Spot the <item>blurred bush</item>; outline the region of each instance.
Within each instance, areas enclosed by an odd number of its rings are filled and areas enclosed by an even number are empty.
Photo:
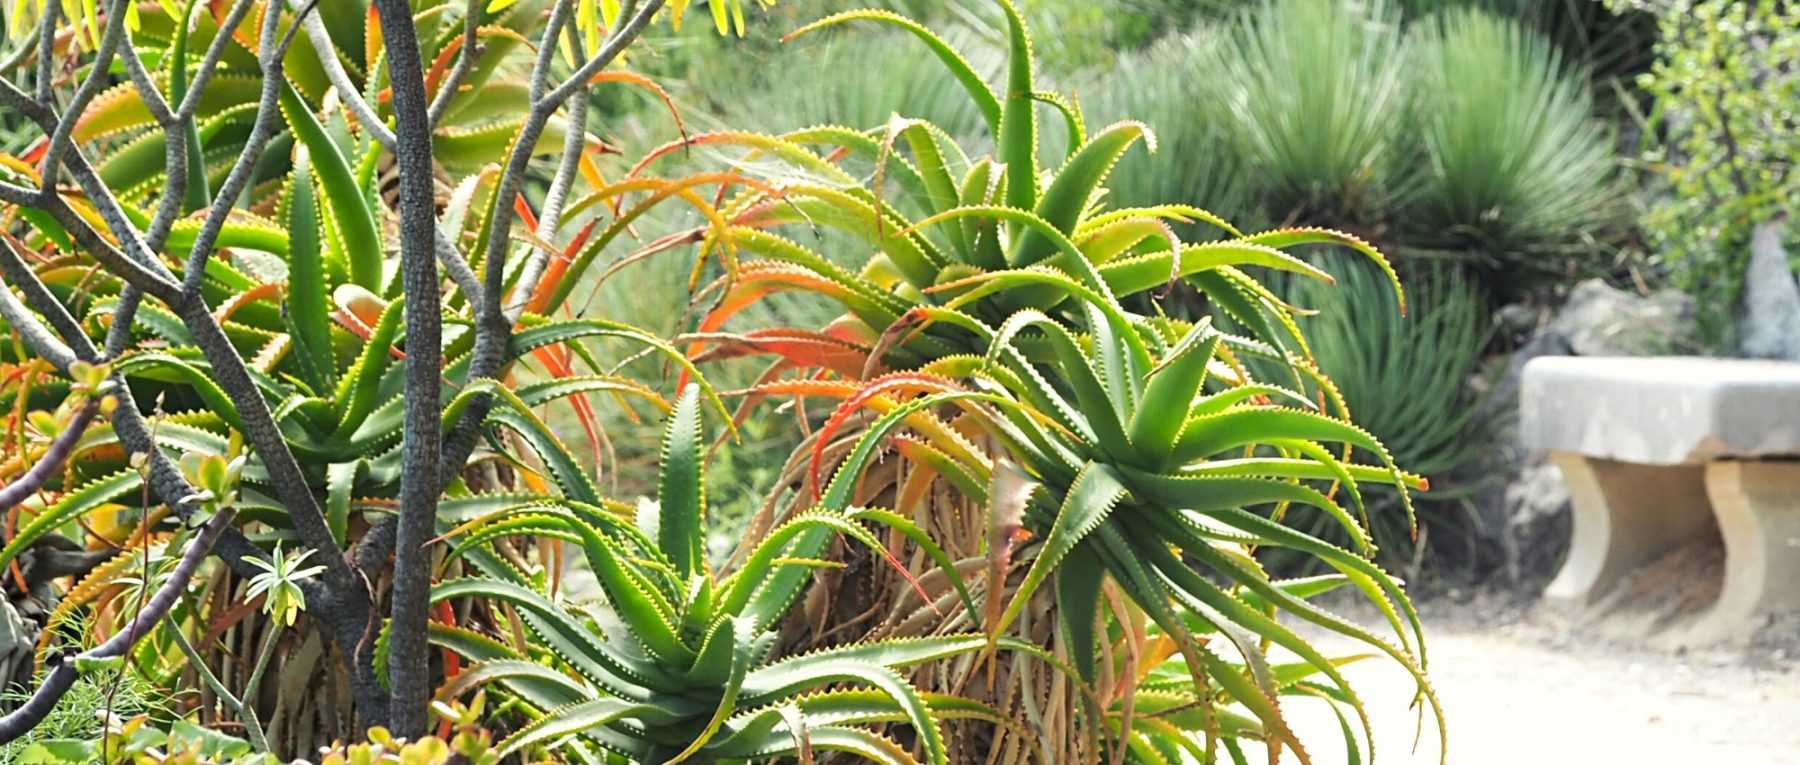
[[[1561,255],[1579,256],[1581,236],[1606,221],[1616,195],[1613,136],[1594,114],[1582,72],[1565,65],[1565,59],[1548,39],[1514,20],[1469,8],[1446,11],[1413,26],[1408,68],[1412,78],[1409,124],[1416,130],[1421,162],[1402,217],[1409,237],[1422,244],[1477,253],[1489,285],[1500,295],[1518,296],[1533,278],[1566,274]]]
[[[1381,218],[1395,195],[1394,181],[1400,168],[1393,141],[1399,136],[1404,104],[1404,49],[1397,12],[1385,1],[1345,2],[1338,0],[1271,0],[1236,20],[1206,63],[1212,79],[1224,84],[1234,149],[1248,160],[1250,184],[1276,220],[1303,219],[1322,225],[1352,226]]]
[[[1640,196],[1644,226],[1657,260],[1682,288],[1695,295],[1703,341],[1716,350],[1733,350],[1752,228],[1800,209],[1800,95],[1800,7],[1788,2],[1703,0],[1613,0],[1616,7],[1641,9],[1658,22],[1662,38],[1656,43],[1654,67],[1637,84],[1655,100],[1645,118],[1647,130],[1641,168],[1648,193]]]

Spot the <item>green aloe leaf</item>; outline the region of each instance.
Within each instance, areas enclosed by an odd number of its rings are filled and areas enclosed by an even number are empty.
[[[280,102],[282,110],[294,135],[308,150],[324,196],[324,208],[341,244],[341,251],[348,264],[350,281],[374,293],[380,294],[382,290],[384,251],[377,218],[360,189],[348,162],[336,143],[317,120],[311,108],[291,86],[283,87]]]
[[[674,565],[678,574],[684,579],[697,572],[705,574],[707,566],[703,550],[703,542],[706,507],[702,465],[703,459],[702,434],[698,386],[689,383],[678,397],[663,440],[656,523],[658,545]]]
[[[376,408],[383,376],[391,363],[391,352],[400,331],[404,313],[404,298],[397,298],[386,306],[356,362],[340,381],[333,398],[335,407],[340,414],[335,437],[342,439],[355,433],[369,413]]]
[[[285,221],[288,231],[288,290],[283,315],[298,351],[296,358],[302,376],[315,391],[325,391],[335,387],[336,358],[331,345],[326,278],[319,232],[320,224],[308,151],[301,149],[296,151],[285,207]]]

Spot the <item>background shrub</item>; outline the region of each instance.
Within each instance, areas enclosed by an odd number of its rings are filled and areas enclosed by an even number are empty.
[[[1417,242],[1475,253],[1497,294],[1516,295],[1530,277],[1567,272],[1563,260],[1549,255],[1581,249],[1580,237],[1605,219],[1614,196],[1612,136],[1594,117],[1585,81],[1549,40],[1511,19],[1468,8],[1444,12],[1413,27],[1408,71],[1412,74],[1409,124],[1416,126],[1421,165],[1403,217]]]
[[[1330,0],[1271,0],[1236,19],[1206,65],[1211,77],[1221,84],[1234,136],[1231,147],[1246,159],[1252,188],[1276,220],[1299,218],[1345,224],[1377,219],[1393,195],[1398,159],[1393,148],[1404,106],[1404,48],[1397,15],[1387,2],[1347,3]]]

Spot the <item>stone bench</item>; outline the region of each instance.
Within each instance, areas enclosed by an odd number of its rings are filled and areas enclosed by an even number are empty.
[[[1578,606],[1591,604],[1625,574],[1688,541],[1718,534],[1726,551],[1722,594],[1692,629],[1702,639],[1740,637],[1754,630],[1757,619],[1772,612],[1800,611],[1800,364],[1765,361],[1691,358],[1542,357],[1525,365],[1521,390],[1521,436],[1526,446],[1547,450],[1569,485],[1573,508],[1573,538],[1567,560],[1545,593],[1547,600]]]

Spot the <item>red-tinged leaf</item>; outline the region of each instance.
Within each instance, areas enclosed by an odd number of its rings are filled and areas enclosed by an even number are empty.
[[[567,270],[575,255],[586,242],[599,222],[598,217],[589,221],[560,253],[554,254],[534,290],[525,310],[531,313],[541,314],[547,307],[554,285],[558,283],[565,277]]]
[[[598,420],[586,393],[581,393],[568,398],[587,438],[594,458],[594,467],[597,479],[601,471],[601,456],[604,452],[604,441],[600,438]],[[534,349],[533,354],[555,379],[564,379],[574,376],[575,372],[570,363],[568,348],[559,343]],[[557,354],[558,349],[562,351],[562,355]]]
[[[662,101],[671,114],[679,135],[685,140],[688,136],[684,121],[675,103],[667,91],[655,81],[640,74],[626,70],[605,70],[595,75],[590,81],[590,85],[605,82],[613,82],[633,85],[651,92]]]
[[[364,62],[363,71],[368,72],[377,72],[377,63],[384,46],[384,39],[382,35],[377,8],[374,3],[370,3],[365,16],[365,38]],[[251,25],[240,25],[240,30]],[[255,47],[248,48],[254,51]]]
[[[527,229],[534,231],[537,229],[539,222],[535,214],[530,208],[529,204],[522,192],[515,195],[515,199],[513,203],[514,210]]]
[[[387,303],[365,288],[355,284],[346,283],[333,290],[333,300],[340,310],[349,312],[365,330],[374,327],[379,321],[382,314],[386,309]],[[353,332],[358,330],[346,324]]]
[[[701,333],[685,335],[682,339],[713,343],[713,347],[699,354],[689,353],[689,358],[698,363],[757,355],[776,355],[801,368],[825,368],[846,377],[857,377],[865,364],[868,351],[867,347],[821,333],[794,329],[772,328],[742,333]]]
[[[216,321],[222,324],[231,318],[236,312],[247,304],[261,300],[266,300],[272,302],[278,302],[282,286],[281,282],[271,282],[262,284],[234,295],[214,310],[214,317]]]
[[[678,150],[685,150],[697,146],[717,145],[738,146],[758,152],[766,152],[847,185],[859,185],[858,180],[835,165],[797,144],[779,137],[744,131],[716,131],[690,135],[655,148],[646,153],[628,172],[627,178],[636,178],[652,163]]]
[[[731,287],[702,319],[697,329],[701,333],[717,331],[731,316],[755,304],[768,295],[783,291],[794,290],[825,295],[841,301],[849,292],[842,285],[802,266],[771,261],[754,261],[740,265]],[[691,358],[698,353],[704,345],[697,343],[687,349]]]
[[[945,393],[962,391],[961,387],[948,378],[914,372],[896,372],[869,381],[839,405],[820,430],[812,451],[808,474],[808,483],[814,497],[821,497],[821,476],[824,453],[834,433],[858,411],[876,399],[890,393]]]
[[[448,71],[456,52],[462,48],[464,38],[459,35],[451,39],[434,59],[425,76],[425,84],[428,94],[435,99],[441,82]]]

